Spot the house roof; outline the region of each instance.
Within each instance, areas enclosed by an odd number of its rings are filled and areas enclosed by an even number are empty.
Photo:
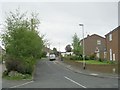
[[[93,36],[97,36],[101,38],[105,39],[105,38],[101,36],[96,34],[92,34],[91,37]]]
[[[118,27],[106,34],[105,36],[109,35],[111,33],[115,32],[116,30],[120,30],[120,26],[118,26]]]
[[[89,37],[97,36],[98,37],[105,39],[105,38],[101,36],[96,34],[91,34],[93,35],[89,35],[83,39],[86,39]],[[81,42],[83,40],[82,38],[80,41]]]

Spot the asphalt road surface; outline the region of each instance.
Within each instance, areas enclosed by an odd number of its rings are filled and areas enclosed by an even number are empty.
[[[118,88],[118,81],[117,79],[109,78],[103,78],[91,76],[81,74],[77,73],[74,72],[57,63],[59,61],[49,61],[48,59],[44,59],[44,60],[39,61],[39,63],[38,63],[35,71],[34,80],[32,81],[11,81],[3,80],[2,84],[3,88]]]

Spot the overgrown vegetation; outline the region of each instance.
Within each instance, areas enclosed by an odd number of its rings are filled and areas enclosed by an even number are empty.
[[[82,46],[80,44],[80,40],[76,33],[75,33],[73,37],[72,36],[73,41],[72,42],[73,50],[72,50],[74,54],[78,56],[82,55]]]
[[[7,75],[7,71],[4,71],[3,74],[3,78],[6,78],[8,80],[23,80],[21,79],[26,80],[31,80],[32,78],[33,77],[29,74],[22,74],[17,72],[13,75]]]
[[[34,71],[34,66],[36,62],[36,60],[41,58],[43,53],[42,50],[44,46],[44,44],[43,37],[38,34],[40,33],[37,32],[40,22],[37,17],[38,15],[39,14],[34,14],[32,13],[30,18],[29,19],[26,15],[26,13],[21,14],[19,10],[15,10],[17,11],[15,13],[11,12],[8,15],[5,21],[5,31],[2,37],[6,52],[5,59],[6,62],[5,63],[7,70],[7,74],[8,74],[12,71],[16,71],[23,74],[27,74],[32,75],[33,69]]]
[[[106,60],[99,58],[99,59],[95,57],[94,53],[93,55],[89,56],[85,56],[85,60],[86,64],[117,64],[117,62],[108,60]],[[67,55],[69,56],[65,56],[64,59],[65,60],[71,60],[77,62],[83,62],[83,57],[82,56],[72,55]]]
[[[65,48],[66,52],[71,52],[72,50],[71,45],[69,43]]]
[[[114,61],[105,61],[93,60],[88,60],[87,59],[86,64],[118,64]],[[75,61],[78,62],[84,62],[82,60],[80,61]]]

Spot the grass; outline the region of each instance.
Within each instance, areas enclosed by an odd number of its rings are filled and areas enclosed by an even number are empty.
[[[85,60],[86,64],[101,64],[99,65],[104,64],[115,64],[115,62],[105,61],[99,62],[101,61],[95,60],[86,60],[86,62]],[[84,62],[80,60],[80,61],[76,60],[78,61],[74,61],[76,62]]]
[[[32,80],[32,75],[26,74],[25,75],[21,74],[22,75],[13,76],[3,75],[3,78],[9,80]]]
[[[25,78],[18,76],[14,76],[12,77],[8,76],[3,77],[8,80],[32,80],[32,77],[30,76],[26,78]]]

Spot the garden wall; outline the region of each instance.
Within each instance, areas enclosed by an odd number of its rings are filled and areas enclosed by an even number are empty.
[[[86,64],[86,70],[97,71],[97,72],[108,73],[118,73],[118,65],[116,64],[108,64],[104,65],[98,64],[100,65],[96,64]],[[72,65],[74,67],[78,67],[76,68],[80,67],[82,69],[83,68],[82,64],[83,65],[81,62],[77,62],[70,60],[64,60],[64,63]]]

